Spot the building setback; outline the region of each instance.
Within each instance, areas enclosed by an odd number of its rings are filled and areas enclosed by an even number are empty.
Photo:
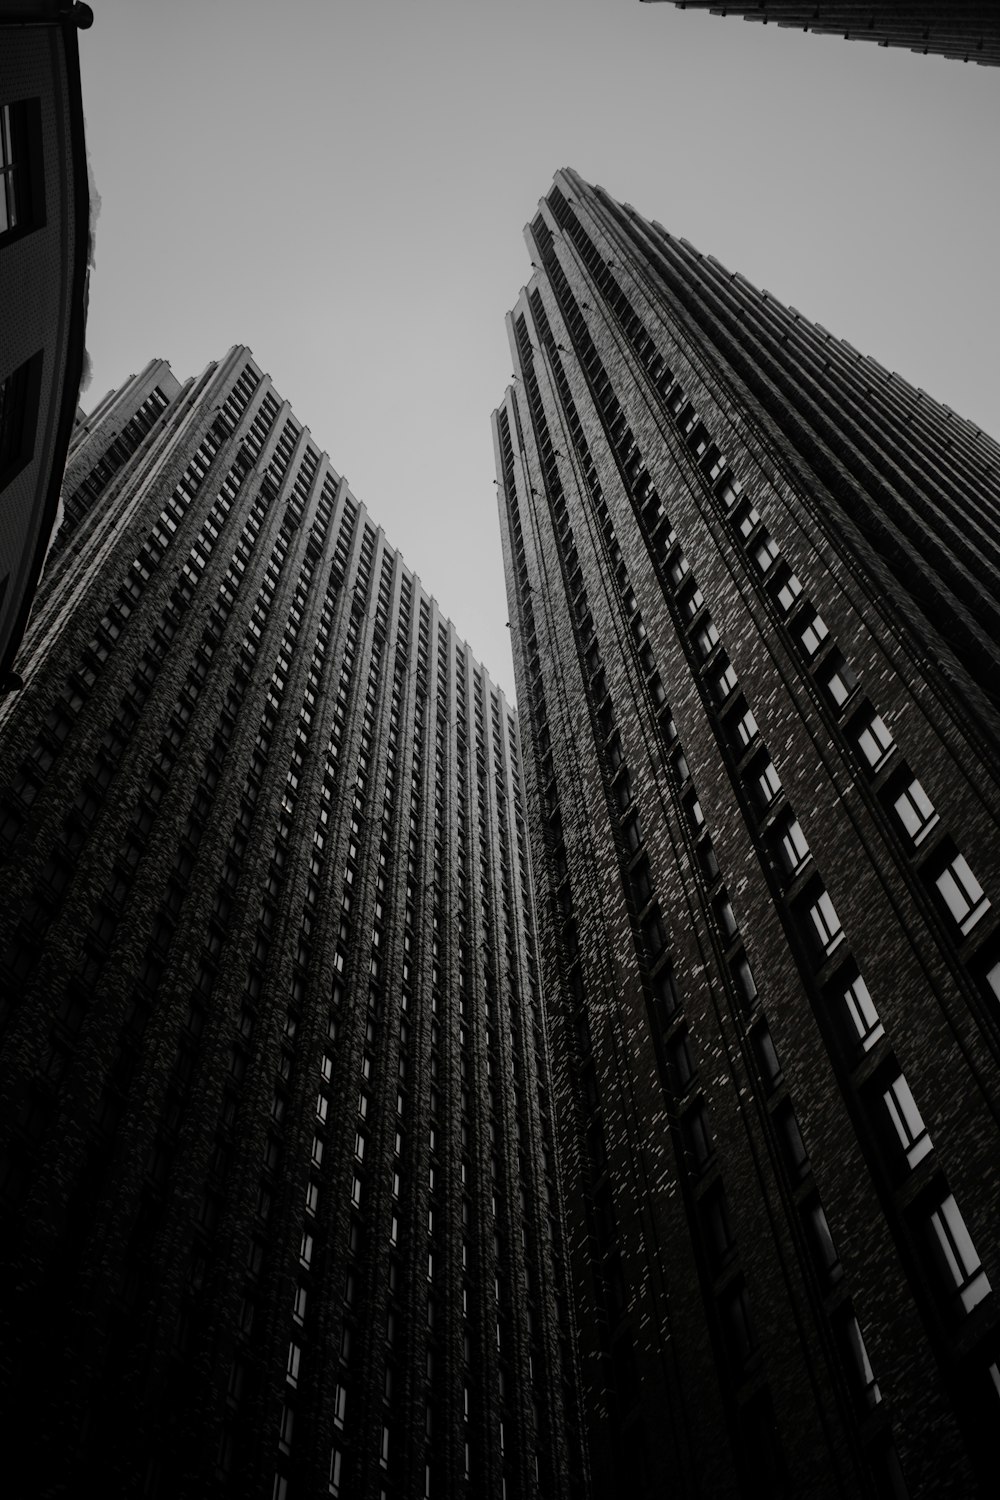
[[[673,0],[679,9],[708,9],[721,16],[736,14],[747,20],[842,37],[849,40],[868,40],[884,47],[897,46],[924,54],[937,54],[953,59],[991,65],[1000,65],[1000,20],[993,0],[866,0],[751,0],[719,5],[715,0]]]
[[[1000,955],[998,842],[1000,449],[975,427],[570,171],[561,171],[525,234],[535,271],[507,323],[516,374],[493,423],[542,955],[584,1406],[595,1496],[963,1496],[993,1492],[1000,1397],[998,1314]]]
[[[560,1277],[554,1141],[516,720],[499,692],[244,348],[181,384],[157,361],[98,406],[71,449],[63,522],[24,644],[25,687],[0,718],[4,899],[0,919],[4,1369],[6,1409],[31,1471],[30,1494],[285,1497],[565,1496],[581,1481],[569,1390],[575,1351]]]

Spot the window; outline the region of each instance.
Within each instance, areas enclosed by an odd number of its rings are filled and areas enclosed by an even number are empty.
[[[832,703],[838,709],[846,703],[858,686],[858,678],[839,652],[836,652],[833,657],[822,680],[823,687]]]
[[[681,610],[687,619],[693,619],[704,604],[704,597],[698,585],[693,585],[681,600]]]
[[[852,735],[860,753],[867,764],[873,771],[878,770],[895,748],[893,739],[884,722],[878,714],[869,707],[868,712],[852,727]]]
[[[726,1292],[720,1302],[720,1310],[727,1345],[737,1371],[744,1371],[756,1350],[756,1340],[752,1329],[746,1290],[741,1283]]]
[[[293,1307],[293,1318],[295,1322],[300,1324],[304,1323],[307,1301],[307,1288],[299,1283],[296,1288]]]
[[[722,937],[727,942],[737,936],[739,930],[732,907],[727,895],[724,891],[714,904],[715,918]]]
[[[705,658],[709,657],[720,639],[719,632],[713,621],[709,618],[698,630],[695,638],[701,655]]]
[[[821,950],[824,955],[830,955],[844,939],[843,930],[829,894],[826,890],[821,889],[807,910]]]
[[[33,459],[40,393],[43,355],[41,351],[0,381],[0,488],[5,487]]]
[[[882,1399],[878,1384],[874,1375],[860,1327],[849,1306],[839,1325],[840,1339],[845,1362],[851,1374],[860,1406],[870,1409],[878,1405]]]
[[[678,1095],[685,1093],[696,1075],[687,1032],[683,1031],[671,1039],[667,1046],[667,1056],[669,1073],[674,1090]]]
[[[279,1431],[279,1449],[286,1454],[290,1452],[294,1428],[294,1413],[292,1407],[286,1404],[282,1408]]]
[[[810,657],[815,656],[828,634],[828,629],[820,616],[816,614],[799,627],[797,634],[806,655]]]
[[[786,1165],[794,1180],[799,1180],[810,1171],[810,1162],[792,1106],[786,1102],[774,1115],[774,1124]]]
[[[700,1101],[683,1116],[683,1129],[686,1142],[695,1170],[700,1172],[704,1169],[712,1155],[712,1146],[705,1105]]]
[[[789,813],[779,825],[778,834],[780,857],[786,873],[796,875],[810,858],[810,851],[798,821]]]
[[[796,575],[790,571],[784,570],[777,582],[775,594],[778,605],[785,614],[789,613],[802,590],[802,586]]]
[[[754,504],[749,504],[742,511],[737,519],[737,525],[741,535],[745,538],[749,537],[761,519],[760,514]]]
[[[1000,958],[994,954],[991,958],[987,959],[985,966],[981,971],[983,983],[989,997],[995,1002],[1000,1003]]]
[[[675,586],[679,586],[683,582],[684,578],[689,571],[690,565],[683,553],[678,553],[677,557],[670,563],[669,570],[670,578]]]
[[[42,175],[41,126],[40,100],[25,100],[0,106],[0,244],[8,242],[21,234],[45,224],[44,184]]]
[[[783,1074],[771,1034],[766,1024],[762,1022],[751,1034],[750,1040],[756,1062],[768,1093],[773,1092],[782,1082]]]
[[[991,1287],[954,1196],[949,1194],[929,1216],[928,1224],[932,1249],[946,1285],[950,1286],[965,1312],[969,1312],[990,1293]]]
[[[723,668],[714,675],[711,681],[711,687],[714,696],[719,703],[724,702],[735,689],[738,681],[734,666],[727,661]]]
[[[989,908],[990,903],[962,854],[956,852],[935,878],[934,883],[946,907],[963,934],[967,935]]]
[[[813,1199],[803,1207],[803,1217],[809,1238],[814,1259],[822,1280],[828,1285],[840,1279],[842,1275],[842,1268],[825,1213],[818,1199]]]
[[[772,566],[779,555],[778,547],[771,536],[765,531],[760,536],[753,550],[754,559],[760,571],[766,573]]]
[[[864,979],[858,976],[851,980],[841,992],[841,997],[846,1017],[853,1031],[854,1036],[864,1051],[869,1051],[884,1034],[884,1030]]]
[[[932,1150],[932,1142],[905,1079],[900,1072],[883,1093],[883,1100],[896,1134],[905,1154],[908,1166],[912,1169]]]
[[[739,749],[744,750],[752,744],[759,732],[756,720],[751,710],[744,705],[743,713],[739,714],[739,706],[737,710],[739,716],[735,721],[733,732],[733,737]]]
[[[914,778],[900,788],[893,799],[893,808],[905,830],[915,844],[919,844],[938,821],[938,816],[920,781]]]
[[[718,1273],[731,1258],[735,1247],[730,1225],[724,1191],[721,1184],[717,1182],[701,1201],[699,1208],[699,1215],[708,1251],[709,1262],[714,1272]]]
[[[754,774],[754,784],[757,792],[758,798],[764,807],[768,807],[777,797],[781,791],[781,783],[773,763],[769,760],[765,760],[758,765]]]
[[[754,1005],[758,992],[751,968],[745,956],[739,956],[732,965],[732,972],[738,995],[743,1009],[748,1010]]]

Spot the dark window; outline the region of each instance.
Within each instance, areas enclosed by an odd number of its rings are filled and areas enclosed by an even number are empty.
[[[825,1287],[829,1288],[842,1277],[842,1268],[825,1213],[818,1199],[809,1199],[802,1209],[803,1219],[817,1271]]]
[[[0,488],[6,487],[32,459],[34,451],[40,392],[43,355],[41,351],[0,381]]]
[[[686,1145],[695,1171],[700,1172],[704,1170],[712,1156],[713,1149],[705,1104],[699,1100],[683,1117],[683,1130]]]
[[[857,1403],[862,1411],[872,1409],[881,1402],[881,1393],[874,1374],[860,1327],[849,1303],[840,1314],[836,1325],[836,1329],[843,1359],[850,1375]]]
[[[786,1103],[774,1114],[774,1123],[779,1142],[785,1161],[793,1180],[800,1180],[810,1169],[809,1158],[791,1105]]]
[[[0,105],[0,246],[28,231],[42,226],[45,222],[44,183],[42,174],[41,121],[40,101],[36,99]]]
[[[838,710],[844,707],[858,687],[858,677],[844,659],[839,651],[835,651],[828,660],[821,681],[824,689],[834,708]]]
[[[735,1368],[740,1374],[746,1369],[756,1351],[756,1339],[752,1327],[746,1289],[741,1283],[729,1288],[720,1300],[719,1308],[726,1342]]]
[[[728,1216],[724,1191],[721,1184],[715,1184],[709,1192],[703,1197],[699,1206],[699,1216],[712,1270],[717,1273],[731,1260],[735,1247]]]

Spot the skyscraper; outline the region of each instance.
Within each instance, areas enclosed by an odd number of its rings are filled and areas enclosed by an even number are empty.
[[[1000,65],[1000,28],[996,8],[989,0],[882,0],[859,4],[854,0],[754,0],[739,0],[734,4],[720,4],[715,0],[673,0],[680,9],[709,9],[723,17],[733,12],[747,20],[842,37],[849,40],[866,40],[884,47],[902,47],[925,54],[934,53],[957,60]]]
[[[25,690],[2,707],[4,901],[0,913],[0,1098],[3,1108],[5,1402],[32,1495],[315,1497],[561,1496],[581,1463],[564,1394],[574,1358],[560,1279],[555,1154],[516,722],[503,697],[244,347],[182,384],[157,360],[100,404],[72,445],[62,524],[24,645]]]
[[[507,323],[516,374],[493,423],[553,1074],[586,1425],[597,1495],[967,1496],[995,1485],[993,1434],[1000,1411],[999,1212],[1000,872],[998,868],[1000,451],[993,441],[921,392],[570,171],[560,172],[525,234],[535,271]]]

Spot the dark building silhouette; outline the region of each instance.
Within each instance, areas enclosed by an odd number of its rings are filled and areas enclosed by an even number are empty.
[[[806,0],[739,0],[721,5],[711,0],[673,0],[679,9],[707,9],[720,16],[736,14],[747,20],[842,37],[849,40],[868,40],[884,47],[897,46],[925,54],[933,53],[957,60],[1000,65],[1000,15],[992,0],[877,0]]]
[[[563,1496],[579,1485],[580,1449],[565,1409],[574,1353],[560,1280],[555,1151],[516,722],[502,696],[246,350],[241,347],[182,385],[156,360],[80,424],[70,458],[62,523],[24,644],[26,687],[0,710],[3,882],[0,928],[4,1401],[24,1462],[10,1495],[349,1497]]]
[[[516,375],[493,422],[553,1074],[584,1407],[596,1496],[958,1496],[993,1492],[1000,1397],[998,1309],[1000,951],[998,846],[1000,449],[974,426],[569,170],[560,172],[525,234],[535,271],[507,323]]]
[[[84,363],[90,212],[77,30],[93,21],[88,7],[49,0],[0,1],[0,695],[18,686],[17,655],[55,519]]]

